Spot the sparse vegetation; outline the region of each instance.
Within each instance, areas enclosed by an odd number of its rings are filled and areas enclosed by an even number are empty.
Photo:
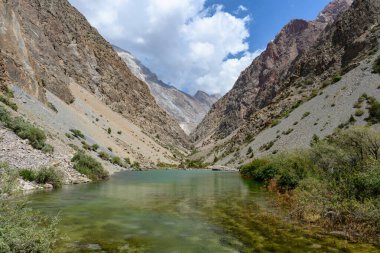
[[[343,77],[339,74],[335,75],[332,79],[332,82],[333,84],[339,82],[342,78]]]
[[[83,133],[79,130],[75,129],[70,129],[70,131],[74,137],[80,139],[84,139],[85,137]]]
[[[265,183],[269,189],[277,191],[281,194],[279,198],[280,202],[288,206],[292,217],[306,222],[320,224],[333,231],[342,230],[354,237],[367,236],[374,240],[380,240],[377,236],[380,231],[380,205],[379,201],[380,191],[380,133],[368,128],[356,127],[345,130],[338,130],[332,135],[321,141],[318,136],[313,136],[312,147],[306,150],[293,152],[286,152],[258,159],[240,168],[241,176]]]
[[[103,151],[100,151],[98,154],[98,155],[102,160],[109,161],[110,159],[110,155]]]
[[[104,169],[102,165],[92,157],[88,155],[83,151],[78,151],[72,159],[72,161],[74,164],[74,169],[90,178],[90,179],[95,181],[104,180],[108,178],[109,176],[108,172]]]
[[[294,131],[295,130],[291,128],[283,132],[284,135],[288,135]]]
[[[19,174],[22,179],[26,181],[32,182],[36,180],[36,174],[34,170],[28,169],[23,169],[19,171]]]
[[[271,141],[265,144],[260,147],[260,151],[267,151],[271,149],[274,145],[276,143],[273,141]]]
[[[181,164],[177,167],[182,168],[188,168],[197,169],[201,169],[205,168],[211,164],[204,163],[204,162],[200,160],[191,160],[187,159],[187,160],[181,162]]]
[[[134,162],[133,163],[131,167],[136,170],[141,169],[140,163],[136,161]]]
[[[49,184],[53,185],[54,188],[58,188],[62,187],[63,183],[63,173],[57,169],[52,167],[47,168],[45,167],[39,170],[25,169],[23,169],[19,171],[19,175],[23,180],[31,182],[35,182],[39,184]]]
[[[371,124],[375,124],[380,123],[380,103],[373,97],[368,97],[367,99],[369,106],[368,110],[369,112],[369,117],[365,120],[367,121]]]
[[[305,119],[307,117],[312,113],[309,112],[305,112],[302,117],[301,120]]]
[[[98,144],[94,144],[92,145],[91,146],[91,150],[96,152],[99,148],[99,145]]]
[[[0,167],[0,219],[0,252],[50,252],[55,244],[58,237],[58,232],[57,228],[58,220],[56,217],[51,218],[51,217],[43,215],[29,208],[27,208],[24,202],[16,201],[13,199],[11,202],[7,197],[17,194],[16,187],[16,183],[17,177],[16,170],[11,170],[7,164],[1,162]]]
[[[363,110],[359,109],[358,108],[355,112],[355,116],[359,117],[363,116],[365,112]]]
[[[9,97],[1,96],[0,94],[0,102],[1,102],[6,105],[10,107],[12,110],[17,111],[18,109],[17,103],[16,105],[14,102],[13,103]]]
[[[108,128],[107,131],[108,134],[111,134],[112,133],[112,129],[110,128]]]
[[[47,167],[40,169],[36,174],[36,176],[35,181],[39,184],[50,184],[55,188],[61,188],[63,184],[63,176],[62,172],[55,168],[51,167]]]
[[[39,150],[50,153],[54,151],[52,146],[45,143],[47,138],[43,130],[34,126],[20,117],[12,118],[10,114],[4,107],[0,106],[0,122],[2,122],[4,126],[10,129],[18,136],[23,139],[27,139],[32,147]]]
[[[247,151],[246,155],[250,155],[253,151],[252,147],[249,147]]]
[[[111,163],[117,165],[121,167],[124,167],[124,165],[120,157],[115,156],[111,158]]]
[[[58,111],[56,107],[54,106],[55,105],[50,102],[48,102],[48,107],[53,111],[57,113],[58,113]]]
[[[378,56],[373,65],[373,73],[375,73],[380,74],[380,56]]]
[[[276,119],[272,121],[274,122],[271,123],[271,128],[275,127],[276,126],[281,123],[281,120],[280,119]]]
[[[172,164],[161,162],[157,162],[156,166],[161,169],[173,169],[177,168],[177,165],[176,164]]]

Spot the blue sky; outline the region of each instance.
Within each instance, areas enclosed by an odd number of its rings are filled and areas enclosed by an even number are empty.
[[[280,29],[292,19],[299,18],[310,20],[314,19],[323,8],[328,4],[329,0],[137,0],[69,0],[78,10],[82,12],[93,26],[111,43],[131,52],[164,81],[188,93],[193,94],[198,90],[203,90],[211,94],[216,93],[224,94],[232,88],[239,75],[266,46],[269,41],[273,39]]]
[[[252,17],[252,21],[247,25],[250,35],[249,42],[251,52],[260,49],[265,48],[268,42],[273,39],[283,26],[293,19],[299,18],[309,20],[313,20],[319,13],[330,1],[328,0],[207,0],[205,5],[210,6],[216,4],[222,4],[227,12],[233,13],[239,17],[244,17],[247,13]],[[248,9],[247,12],[242,12],[235,14],[240,5],[244,6]]]

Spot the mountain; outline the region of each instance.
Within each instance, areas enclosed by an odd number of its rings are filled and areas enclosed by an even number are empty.
[[[129,52],[114,46],[119,55],[126,63],[134,75],[148,84],[151,92],[155,98],[159,106],[163,109],[177,121],[185,132],[189,135],[194,129],[200,123],[211,107],[221,96],[215,95],[209,95],[202,91],[198,91],[193,97],[185,93],[172,86],[166,84],[158,79],[157,75],[145,66]]]
[[[330,3],[314,21],[294,20],[287,24],[276,37],[274,41],[269,43],[267,49],[245,70],[241,73],[232,90],[216,103],[191,136],[208,161],[217,158],[221,164],[236,164],[241,156],[240,160],[248,159],[244,153],[251,146],[255,155],[308,145],[313,135],[325,136],[331,133],[338,125],[343,124],[354,114],[351,102],[361,96],[360,92],[377,95],[375,84],[360,81],[363,77],[376,80],[376,75],[372,75],[369,65],[374,60],[367,54],[374,53],[379,46],[379,1],[363,0],[335,0]],[[342,90],[336,90],[329,85],[336,82]],[[345,77],[351,75],[355,78],[355,83]],[[337,106],[340,102],[342,107],[329,110],[327,108]],[[300,119],[307,121],[309,125],[299,124]],[[306,116],[316,109],[314,117]],[[303,111],[306,119],[299,115]],[[289,124],[287,118],[295,120]],[[320,125],[323,118],[325,127]],[[349,93],[350,99],[344,93]]]
[[[269,43],[266,50],[257,58],[253,62],[248,68],[241,73],[232,90],[216,103],[210,112],[194,133],[193,136],[196,141],[203,139],[211,135],[217,138],[225,138],[245,122],[249,121],[249,117],[256,111],[266,106],[279,90],[281,76],[290,66],[297,57],[316,43],[324,29],[335,20],[338,14],[347,9],[352,1],[348,0],[338,0],[332,2],[324,9],[316,20],[312,21],[298,20],[300,19],[293,20],[283,28],[273,41]]]
[[[88,137],[88,141],[93,143],[97,142],[105,147],[113,147],[113,152],[123,157],[128,153],[136,160],[155,163],[158,159],[169,162],[175,160],[174,153],[186,153],[190,146],[189,139],[177,122],[158,106],[147,85],[133,74],[110,45],[67,0],[54,1],[46,0],[14,0],[0,2],[0,71],[1,89],[12,88],[16,96],[15,101],[19,106],[19,111],[40,126],[62,135],[71,128],[79,128]],[[57,114],[46,111],[53,107]]]

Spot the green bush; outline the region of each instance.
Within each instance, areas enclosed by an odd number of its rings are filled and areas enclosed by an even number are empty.
[[[131,163],[131,162],[130,158],[124,158],[124,163],[128,165],[132,164]]]
[[[371,198],[375,198],[380,197],[380,171],[377,167],[366,172],[360,172],[356,174],[353,175],[351,179],[352,181],[352,192],[349,193],[352,194],[358,199],[362,199],[360,200]]]
[[[275,143],[274,141],[271,141],[263,145],[258,149],[261,151],[267,151],[269,150],[273,147]]]
[[[123,167],[124,165],[120,157],[114,156],[116,157],[112,157],[111,162],[112,163],[119,166]]]
[[[23,169],[19,171],[19,174],[23,180],[31,182],[35,181],[37,176],[35,171],[34,171],[30,169]]]
[[[4,202],[0,204],[0,252],[8,253],[15,252],[51,252],[58,238],[58,228],[57,230],[58,220],[56,217],[52,218],[48,216],[44,215],[25,207],[25,203],[14,203]]]
[[[375,73],[380,74],[380,56],[378,56],[373,65],[373,73]]]
[[[366,120],[371,123],[373,124],[380,123],[380,104],[375,98],[371,97],[368,98],[369,108],[369,116]]]
[[[355,116],[360,117],[364,115],[364,111],[360,109],[357,109],[355,112]]]
[[[305,112],[302,117],[301,120],[305,119],[307,117],[312,113],[309,112]]]
[[[367,127],[350,127],[352,128],[337,131],[323,140],[315,137],[311,148],[307,150],[300,150],[293,152],[285,152],[254,161],[241,167],[240,174],[245,178],[249,178],[259,182],[267,182],[271,179],[275,180],[279,193],[291,192],[291,194],[285,195],[291,216],[309,222],[318,222],[322,225],[328,225],[330,229],[344,231],[354,237],[369,238],[380,243],[378,236],[380,229],[380,133]]]
[[[264,166],[269,164],[269,161],[265,159],[256,159],[251,162],[247,164],[240,167],[240,174],[245,178],[249,179],[253,179],[254,175],[253,172]]]
[[[108,172],[104,169],[102,165],[92,157],[86,154],[82,151],[78,151],[72,159],[72,161],[74,164],[74,169],[90,178],[92,180],[97,181],[107,179],[109,176]]]
[[[45,153],[52,154],[54,151],[54,147],[49,144],[45,144],[43,148],[40,150]]]
[[[17,111],[18,109],[18,108],[17,104],[16,104],[9,99],[11,98],[5,97],[0,95],[0,102],[1,102],[6,105],[9,106],[12,110]]]
[[[275,178],[278,172],[278,168],[273,164],[266,164],[268,165],[261,166],[252,172],[252,177],[255,181],[264,183],[268,183],[271,179]]]
[[[278,180],[277,181],[277,185],[280,191],[283,192],[291,190],[294,190],[298,185],[301,180],[296,174],[291,171],[283,171],[279,176]]]
[[[140,163],[136,161],[134,162],[133,163],[131,167],[134,169],[140,169]]]
[[[100,151],[98,154],[98,155],[102,160],[109,161],[110,159],[110,155],[103,151]]]
[[[338,74],[337,75],[333,77],[332,82],[332,83],[336,83],[340,81],[342,78],[342,76]]]
[[[83,133],[79,130],[75,129],[70,129],[70,131],[74,137],[80,139],[84,139],[85,137]]]
[[[63,176],[62,172],[55,168],[51,167],[46,167],[41,169],[37,172],[37,173],[35,181],[39,184],[49,184],[53,185],[54,188],[58,188],[62,187],[63,183]]]
[[[53,152],[53,147],[45,143],[47,138],[43,130],[34,126],[20,117],[12,118],[9,113],[5,108],[0,106],[0,121],[8,128],[14,131],[14,133],[20,137],[20,138],[29,140],[30,145],[36,149],[42,150],[46,152]]]
[[[99,145],[98,144],[94,144],[91,146],[91,150],[96,152],[99,148]]]

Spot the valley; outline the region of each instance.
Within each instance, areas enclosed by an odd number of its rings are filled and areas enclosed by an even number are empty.
[[[295,19],[290,21],[240,75],[231,89],[225,94],[197,89],[188,92],[179,88],[180,84],[165,82],[144,64],[150,60],[139,59],[132,53],[108,42],[69,1],[29,0],[0,1],[0,252],[302,252],[380,252],[380,201],[380,2],[376,0],[333,0],[312,20]],[[209,8],[200,18],[211,18]],[[201,52],[206,55],[214,50]]]

